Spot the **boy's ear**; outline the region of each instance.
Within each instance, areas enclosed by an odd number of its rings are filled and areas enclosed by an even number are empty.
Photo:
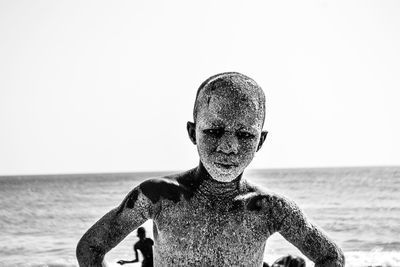
[[[256,151],[259,151],[261,148],[267,136],[268,132],[266,131],[262,131],[261,134],[260,140]]]
[[[196,138],[195,123],[188,121],[187,124],[187,129],[189,137],[192,142],[192,143],[196,145]]]

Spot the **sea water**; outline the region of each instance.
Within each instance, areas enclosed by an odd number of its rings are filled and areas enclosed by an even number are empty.
[[[0,266],[77,266],[75,255],[76,244],[85,231],[105,213],[119,204],[128,192],[146,178],[159,176],[167,173],[119,173],[111,174],[59,175],[33,176],[0,176]],[[321,228],[343,248],[346,258],[346,266],[393,266],[400,267],[400,167],[373,167],[367,168],[286,169],[252,170],[244,172],[247,178],[269,190],[285,195],[297,202],[311,220]],[[303,256],[296,248],[286,241],[278,234],[274,234],[267,242],[265,253],[265,261],[270,264],[279,257],[289,254]],[[134,231],[116,247],[107,254],[105,259],[108,266],[118,266],[115,262],[121,259],[130,260],[134,257],[132,246],[138,240]],[[148,221],[145,225],[148,235],[152,238],[152,222]],[[311,262],[307,260],[307,266],[314,266]],[[141,266],[137,263],[129,266]]]

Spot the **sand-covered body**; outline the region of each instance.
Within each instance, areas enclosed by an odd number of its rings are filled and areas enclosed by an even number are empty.
[[[177,186],[176,190],[190,191],[180,197],[179,202],[163,197],[156,205],[153,218],[154,222],[154,236],[156,243],[154,250],[155,261],[158,266],[184,265],[189,266],[232,266],[236,265],[251,266],[261,266],[263,258],[266,240],[274,232],[272,220],[267,220],[267,214],[262,215],[257,205],[256,192],[243,181],[237,181],[225,184],[210,180],[205,180],[196,188],[195,184],[191,183],[187,175],[177,178],[176,177],[150,181],[145,183],[158,183],[173,187]],[[266,218],[260,220],[260,216]]]
[[[224,183],[199,175],[198,170],[194,169],[182,174],[147,180],[131,191],[120,206],[106,215],[88,231],[87,236],[92,232],[100,233],[104,231],[104,236],[98,238],[99,244],[92,244],[90,248],[94,251],[112,245],[120,240],[113,240],[117,235],[120,239],[149,219],[154,220],[154,266],[261,266],[263,261],[265,244],[269,236],[276,232],[280,232],[284,237],[297,246],[304,254],[317,263],[340,257],[340,249],[313,225],[309,223],[299,208],[291,201],[281,196],[271,193],[252,185],[241,177],[231,182]],[[98,251],[103,254],[107,251]]]

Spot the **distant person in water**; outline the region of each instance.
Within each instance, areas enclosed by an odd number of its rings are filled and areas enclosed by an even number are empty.
[[[271,267],[306,267],[305,260],[302,258],[289,255],[288,256],[282,257],[277,260],[273,263]]]
[[[143,227],[139,227],[137,231],[137,236],[139,237],[139,241],[135,243],[134,247],[135,255],[135,259],[131,261],[121,260],[117,262],[121,265],[128,263],[134,263],[139,261],[138,250],[140,250],[143,256],[142,267],[153,267],[153,254],[152,247],[154,243],[152,239],[148,238],[146,238],[146,233],[144,228]]]
[[[243,175],[244,170],[251,162],[256,152],[260,150],[267,136],[267,132],[262,130],[265,119],[265,98],[263,90],[254,80],[240,73],[230,72],[212,76],[202,83],[197,92],[193,114],[193,122],[187,122],[187,132],[192,143],[196,145],[200,160],[198,166],[183,173],[146,180],[132,190],[119,206],[110,211],[90,228],[83,236],[77,245],[77,256],[80,266],[101,266],[105,254],[123,240],[127,235],[149,219],[153,219],[154,237],[154,266],[262,266],[266,241],[274,233],[278,232],[310,259],[315,262],[315,266],[344,266],[344,257],[340,248],[317,227],[309,221],[302,211],[293,201],[248,182]]]

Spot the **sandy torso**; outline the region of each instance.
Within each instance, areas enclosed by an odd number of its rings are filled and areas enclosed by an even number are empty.
[[[174,203],[170,201],[162,201],[160,213],[154,219],[154,236],[155,240],[154,255],[156,266],[174,266],[178,265],[195,266],[230,266],[234,265],[251,266],[261,266],[263,257],[265,243],[270,234],[265,222],[260,219],[256,211],[250,212],[246,210],[244,200],[240,202],[244,205],[238,205],[231,201],[223,201],[212,204],[196,194],[191,200]]]
[[[195,169],[173,176],[146,180],[131,191],[120,205],[106,214],[87,231],[78,243],[77,255],[80,266],[101,266],[105,254],[123,240],[127,235],[149,219],[154,221],[154,266],[262,266],[263,257],[266,241],[273,233],[278,232],[318,266],[340,267],[344,266],[344,258],[341,249],[313,224],[309,222],[304,214],[294,202],[284,197],[266,191],[250,184],[240,176],[231,182],[223,183],[208,178],[200,171]]]
[[[262,266],[265,245],[268,237],[277,232],[298,248],[312,261],[324,264],[319,266],[343,266],[343,258],[340,249],[321,231],[307,220],[304,214],[294,202],[282,196],[267,191],[251,184],[241,177],[231,182],[223,183],[206,177],[194,169],[178,175],[147,180],[131,191],[120,206],[108,215],[111,219],[120,222],[114,225],[113,233],[128,233],[149,219],[154,221],[154,266]],[[103,229],[103,225],[99,222],[94,228]]]
[[[226,184],[208,180],[192,184],[190,175],[183,176],[163,178],[156,181],[150,181],[146,189],[146,184],[140,188],[146,196],[146,190],[153,195],[148,195],[152,203],[152,218],[154,222],[154,260],[155,266],[262,266],[266,239],[277,230],[276,219],[273,210],[275,197],[260,192],[245,181],[241,180]],[[271,209],[263,207],[268,201]]]

